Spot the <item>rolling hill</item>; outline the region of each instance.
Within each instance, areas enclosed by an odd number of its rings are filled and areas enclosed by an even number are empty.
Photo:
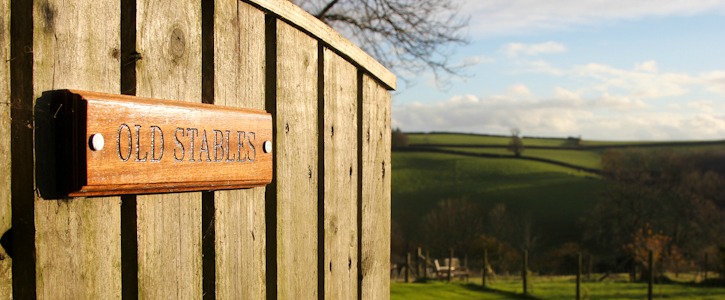
[[[658,148],[671,148],[680,151],[691,151],[700,149],[725,148],[725,141],[705,142],[634,142],[578,141],[572,138],[523,138],[525,149],[521,158],[517,158],[505,149],[510,137],[502,136],[445,133],[427,134],[413,133],[408,135],[408,147],[393,150],[392,205],[392,217],[395,224],[409,241],[420,241],[421,233],[419,229],[424,216],[436,208],[440,201],[452,198],[465,198],[488,209],[500,203],[505,205],[510,213],[523,218],[529,216],[542,249],[559,246],[566,242],[579,242],[583,234],[582,219],[601,197],[607,187],[607,182],[600,178],[602,154],[610,148],[643,147]]]

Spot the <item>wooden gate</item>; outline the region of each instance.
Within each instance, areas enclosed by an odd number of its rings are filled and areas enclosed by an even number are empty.
[[[284,0],[0,0],[0,175],[0,299],[111,299],[118,298],[181,299],[385,299],[389,297],[390,181],[390,92],[396,84],[394,75],[344,38],[294,5]],[[268,110],[274,118],[274,181],[266,187],[236,190],[46,200],[39,191],[39,177],[57,170],[46,161],[53,153],[37,151],[39,145],[53,143],[37,131],[46,124],[37,116],[54,114],[38,103],[43,92],[61,89],[75,89]]]

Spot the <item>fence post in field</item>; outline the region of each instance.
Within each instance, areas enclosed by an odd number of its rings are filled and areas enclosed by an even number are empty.
[[[703,272],[704,274],[703,281],[707,281],[708,279],[708,253],[705,253],[704,261]]]
[[[410,273],[411,261],[410,252],[408,252],[407,251],[406,256],[405,272],[404,275],[405,283],[409,283],[410,282],[410,278],[409,277]]]
[[[592,266],[593,262],[592,260],[592,256],[590,253],[588,256],[588,266],[586,278],[586,281],[591,281]]]
[[[648,254],[648,262],[649,266],[648,275],[648,286],[647,299],[650,300],[653,298],[653,294],[654,274],[654,266],[653,251],[649,249]]]
[[[426,254],[424,258],[423,273],[423,278],[426,279],[428,278],[427,269],[428,264],[429,260],[429,252],[430,251],[426,250]]]
[[[415,259],[415,274],[416,280],[420,278],[421,276],[421,261],[420,257],[422,256],[422,251],[421,247],[418,247],[416,252]]]
[[[522,273],[523,289],[523,293],[524,295],[528,295],[528,289],[527,291],[528,281],[528,250],[524,250],[523,253],[523,262]]]
[[[453,248],[450,248],[448,266],[447,281],[450,282],[451,282],[452,272],[453,267],[452,260],[454,255],[454,251]]]
[[[484,249],[483,259],[482,278],[482,286],[485,287],[486,287],[486,282],[488,263],[488,254],[487,249]]]
[[[577,253],[577,265],[576,284],[576,300],[579,300],[580,298],[581,279],[582,271],[582,257],[581,253]]]

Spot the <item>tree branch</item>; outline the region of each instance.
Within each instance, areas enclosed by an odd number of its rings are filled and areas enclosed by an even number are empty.
[[[329,11],[339,0],[332,0],[318,13],[314,16],[318,19],[322,20],[326,17],[325,16]]]

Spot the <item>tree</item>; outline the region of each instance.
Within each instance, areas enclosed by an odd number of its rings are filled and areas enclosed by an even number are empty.
[[[518,128],[514,128],[512,129],[511,130],[511,139],[508,145],[508,150],[512,152],[513,152],[516,157],[520,157],[524,149],[524,145],[521,137],[520,136],[520,131]]]
[[[468,18],[459,15],[459,6],[452,1],[436,0],[291,0],[323,22],[338,30],[384,65],[393,70],[401,77],[412,76],[427,69],[432,71],[437,80],[443,79],[442,75],[460,75],[464,65],[456,65],[448,60],[454,47],[468,43],[461,32],[468,24]]]
[[[408,136],[399,129],[401,128],[395,128],[392,132],[391,141],[391,145],[392,149],[397,149],[404,148],[408,146]]]
[[[632,242],[625,245],[625,250],[634,258],[635,262],[643,267],[640,274],[640,279],[644,280],[645,276],[652,267],[649,264],[649,251],[652,251],[653,255],[653,262],[655,266],[660,264],[663,259],[667,254],[670,244],[671,238],[665,235],[661,232],[654,232],[649,224],[645,224],[645,226],[634,233],[632,237]]]
[[[667,249],[661,250],[665,259],[672,260],[665,263],[677,270],[689,259],[696,257],[706,248],[725,244],[723,237],[725,225],[724,210],[718,203],[725,193],[725,170],[716,168],[710,162],[722,159],[721,154],[714,152],[676,152],[669,150],[653,150],[632,149],[628,150],[609,150],[603,156],[602,162],[603,174],[609,185],[604,195],[586,219],[588,224],[587,239],[598,245],[602,255],[620,255],[625,254],[642,262],[642,249],[653,248],[649,243],[666,239]]]
[[[438,207],[424,216],[422,222],[423,236],[425,244],[430,247],[434,255],[445,255],[449,248],[455,248],[457,253],[464,254],[469,254],[473,245],[482,234],[484,230],[484,221],[483,212],[480,206],[466,199],[446,199],[438,203]]]

